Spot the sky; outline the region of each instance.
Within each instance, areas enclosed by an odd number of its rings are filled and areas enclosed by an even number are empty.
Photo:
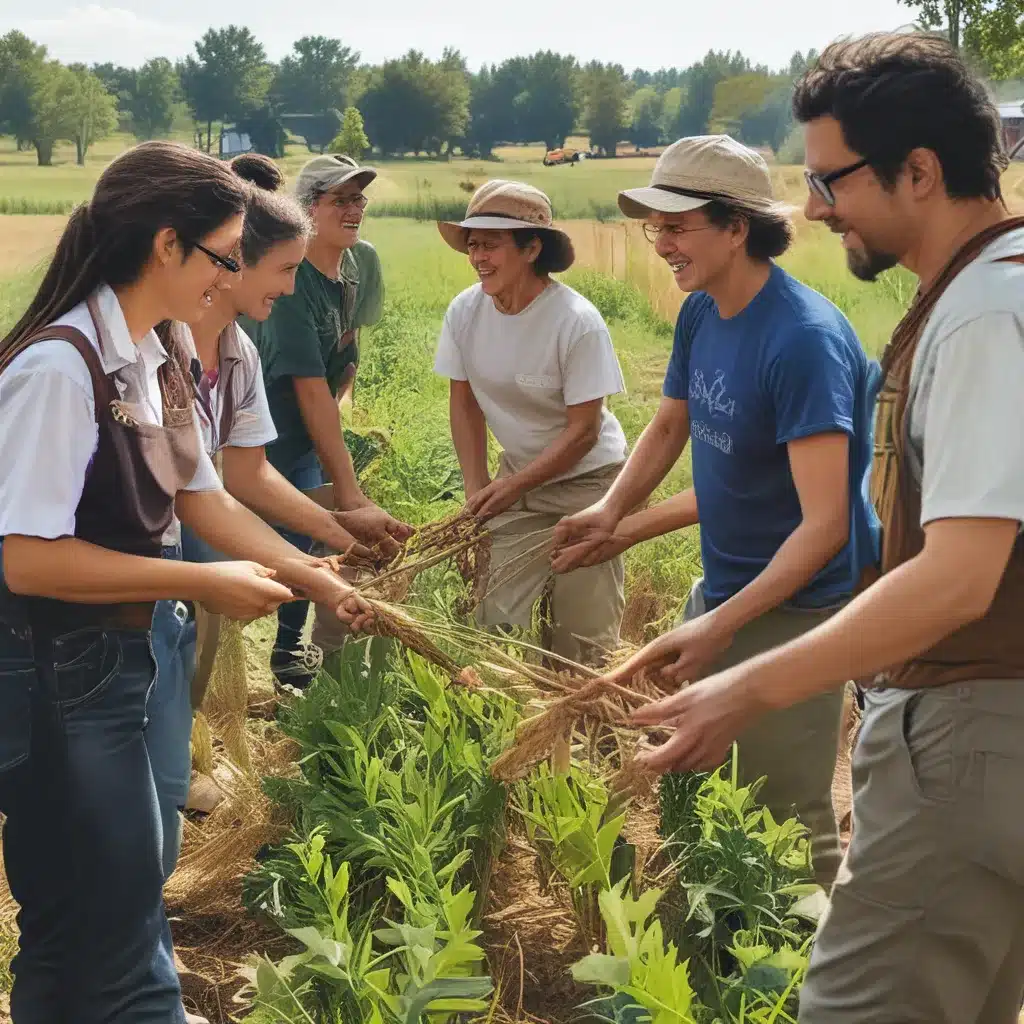
[[[49,48],[52,55],[66,62],[139,64],[155,56],[183,57],[207,28],[235,23],[249,26],[274,61],[288,52],[294,39],[315,33],[340,38],[367,62],[376,63],[415,48],[434,58],[448,45],[461,50],[472,68],[541,49],[572,53],[584,61],[594,59],[650,69],[691,64],[710,49],[733,49],[773,68],[786,65],[792,52],[819,49],[836,36],[900,27],[912,22],[915,12],[897,0],[647,0],[615,4],[609,0],[507,0],[503,3],[473,3],[468,0],[392,0],[388,3],[289,3],[284,0],[248,0],[243,4],[212,4],[207,0],[127,0],[70,4],[65,0],[0,0],[0,34],[15,27]]]

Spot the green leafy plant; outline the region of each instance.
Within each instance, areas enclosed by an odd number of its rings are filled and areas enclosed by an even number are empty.
[[[393,948],[396,963],[392,977],[393,987],[399,994],[394,1004],[405,1024],[418,1024],[422,1014],[428,1011],[431,1019],[448,1020],[452,1014],[477,1013],[488,1010],[486,998],[494,990],[491,978],[479,976],[485,953],[475,940],[483,933],[472,928],[469,923],[476,901],[474,892],[468,886],[455,893],[450,880],[441,891],[439,903],[416,901],[407,885],[400,879],[389,877],[386,883],[405,911],[405,920],[401,922],[387,921],[389,927],[375,932],[375,937],[382,943]]]
[[[542,764],[534,775],[515,788],[515,809],[522,819],[530,843],[536,851],[544,874],[543,882],[547,884],[557,875],[567,887],[584,940],[590,946],[601,939],[601,917],[598,901],[601,890],[610,889],[614,881],[615,850],[627,816],[622,811],[606,821],[609,796],[605,782],[580,764],[571,764],[567,773],[554,773],[547,764]]]
[[[599,907],[605,926],[608,953],[593,953],[574,964],[571,970],[575,981],[611,990],[609,995],[586,1005],[605,1019],[623,1023],[627,1021],[648,1021],[652,1024],[696,1024],[690,1012],[694,999],[686,962],[679,963],[677,950],[673,942],[665,943],[661,923],[654,915],[656,906],[663,894],[663,890],[651,889],[634,898],[626,892],[627,880],[599,894]],[[610,1018],[603,1016],[610,1012],[616,1015]]]
[[[240,995],[251,998],[255,1006],[284,1015],[286,1021],[306,1021],[312,1024],[327,1013],[341,1020],[357,1019],[370,1024],[383,1024],[389,1001],[387,989],[391,972],[385,964],[391,953],[375,957],[369,927],[353,933],[349,926],[350,865],[344,861],[335,869],[330,857],[324,854],[324,835],[316,831],[306,842],[289,844],[287,850],[294,856],[309,883],[307,891],[319,898],[319,907],[310,906],[314,923],[284,930],[305,947],[303,951],[275,963],[264,956],[244,972],[250,985]]]
[[[779,823],[756,799],[761,782],[748,786],[738,785],[734,757],[732,769],[698,777],[675,777],[662,801],[670,810],[662,829],[674,829],[666,845],[672,858],[675,880],[667,892],[660,911],[667,931],[690,961],[692,979],[703,1003],[732,1020],[743,1014],[749,1021],[754,991],[744,963],[744,949],[765,951],[763,960],[777,955],[792,966],[787,953],[804,949],[813,932],[815,914],[809,909],[823,893],[810,879],[808,832],[795,818]],[[774,984],[762,999],[773,999],[772,1008],[782,1012],[791,997],[778,1001],[792,977],[783,985]],[[741,1015],[737,993],[745,993]],[[755,971],[754,981],[764,974]]]

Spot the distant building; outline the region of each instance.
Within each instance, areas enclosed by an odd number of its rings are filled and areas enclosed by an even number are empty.
[[[249,134],[236,131],[222,131],[220,135],[220,158],[225,159],[230,159],[240,154],[252,152],[254,148]]]
[[[1012,152],[1024,136],[1024,100],[1018,100],[999,104],[998,109],[1002,124],[1004,143],[1008,152]]]

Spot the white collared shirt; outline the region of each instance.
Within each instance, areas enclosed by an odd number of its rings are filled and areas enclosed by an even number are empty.
[[[74,535],[77,510],[87,473],[98,446],[93,387],[88,367],[74,347],[61,339],[37,342],[16,357],[0,376],[0,535],[20,535],[51,539]],[[96,293],[97,308],[109,337],[109,346],[101,344],[85,301],[55,322],[54,326],[71,326],[81,331],[95,347],[106,374],[117,372],[116,385],[122,401],[133,404],[140,420],[162,427],[163,408],[157,370],[169,357],[153,330],[136,345],[132,341],[118,300],[112,289],[104,284]],[[186,491],[218,490],[222,486],[209,456],[201,450],[199,466]],[[163,542],[174,543],[178,528],[176,519]]]

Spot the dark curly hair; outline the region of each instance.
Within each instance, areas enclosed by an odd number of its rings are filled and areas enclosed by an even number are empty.
[[[934,152],[941,166],[947,193],[952,199],[982,198],[1000,199],[1000,175],[1008,165],[998,112],[983,86],[948,40],[936,34],[920,32],[876,33],[832,43],[796,85],[793,101],[794,116],[803,124],[828,115],[840,123],[847,146],[864,157],[884,184],[893,186],[910,152],[921,147]]]

